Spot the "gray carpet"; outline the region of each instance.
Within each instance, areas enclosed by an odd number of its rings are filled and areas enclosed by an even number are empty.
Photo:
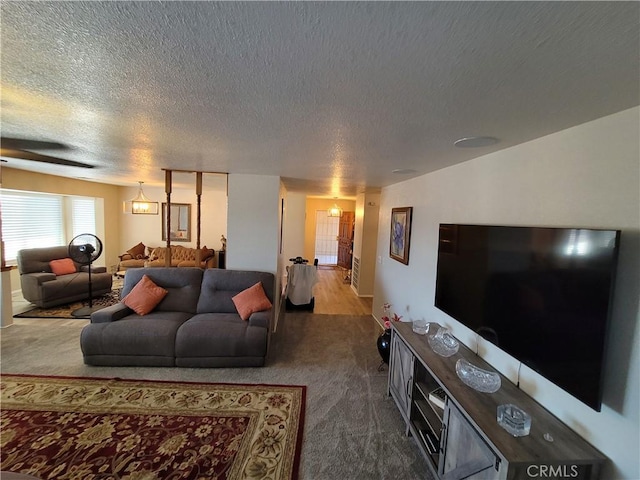
[[[80,321],[75,325],[50,328],[28,325],[14,325],[1,331],[1,373],[26,373],[35,374],[215,382],[293,384],[307,385],[307,400],[300,474],[302,480],[379,479],[432,479],[425,460],[421,456],[413,439],[404,435],[405,426],[393,400],[386,395],[388,369],[377,371],[380,360],[375,343],[380,330],[371,316],[319,315],[303,312],[288,313],[274,338],[268,365],[263,368],[227,369],[131,368],[90,367],[83,364],[79,344],[79,334],[86,322]]]

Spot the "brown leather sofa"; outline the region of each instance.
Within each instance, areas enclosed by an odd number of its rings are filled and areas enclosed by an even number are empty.
[[[201,248],[200,264],[196,266],[196,255],[197,249],[172,245],[170,267],[199,267],[204,269],[216,267],[216,261],[215,252],[213,249]],[[149,255],[140,254],[136,254],[133,249],[124,254],[119,256],[120,260],[118,268],[119,271],[125,271],[130,268],[155,267],[165,267],[166,247],[159,247],[153,248],[145,247],[149,251]]]

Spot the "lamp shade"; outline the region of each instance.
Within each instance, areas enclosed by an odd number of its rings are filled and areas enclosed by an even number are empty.
[[[157,215],[159,210],[159,203],[153,201],[146,196],[143,191],[142,186],[143,182],[139,182],[139,189],[138,194],[131,202],[131,214],[148,214]]]

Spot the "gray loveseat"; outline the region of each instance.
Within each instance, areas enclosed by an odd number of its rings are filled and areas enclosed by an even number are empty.
[[[87,299],[89,295],[88,266],[74,262],[77,272],[57,276],[52,272],[49,262],[69,257],[68,246],[54,246],[56,247],[26,249],[20,250],[17,255],[17,260],[21,284],[22,294],[25,299],[41,308],[46,308]],[[106,267],[92,267],[91,274],[93,298],[110,292],[112,288],[112,275],[106,272]]]
[[[232,300],[233,296],[261,281],[265,292],[273,305],[274,275],[266,272],[232,270],[185,268],[137,268],[127,270],[121,295],[126,296],[145,274],[157,285],[169,292],[151,313],[141,316],[122,303],[94,312],[91,316],[91,323],[81,331],[81,346],[85,363],[89,365],[114,366],[238,367],[264,366],[273,319],[273,309],[253,313],[247,321],[241,319]]]

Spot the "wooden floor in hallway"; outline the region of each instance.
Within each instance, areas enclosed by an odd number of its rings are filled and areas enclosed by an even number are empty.
[[[314,313],[319,314],[369,315],[372,313],[372,297],[358,297],[352,288],[349,282],[345,280],[346,270],[336,267],[319,266],[317,270],[318,278],[319,282],[315,286],[313,291],[315,299]]]

